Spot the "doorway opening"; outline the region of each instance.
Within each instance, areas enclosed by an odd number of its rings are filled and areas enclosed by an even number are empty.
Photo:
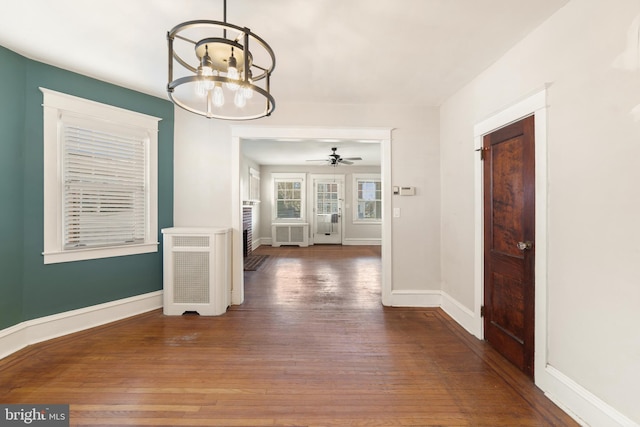
[[[322,139],[348,140],[363,143],[375,143],[379,144],[381,156],[380,173],[382,188],[382,202],[383,216],[381,238],[382,278],[381,283],[382,305],[389,305],[391,293],[391,224],[390,220],[391,216],[391,128],[303,128],[251,126],[232,126],[232,226],[233,230],[232,261],[232,304],[241,304],[244,300],[244,274],[242,250],[242,206],[240,182],[241,173],[242,145],[242,139],[295,139],[299,140]]]

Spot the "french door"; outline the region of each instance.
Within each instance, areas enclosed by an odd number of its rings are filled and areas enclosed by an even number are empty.
[[[344,193],[344,176],[334,176],[324,177],[320,175],[316,175],[313,179],[314,194],[313,221],[313,244],[342,244],[342,217]]]

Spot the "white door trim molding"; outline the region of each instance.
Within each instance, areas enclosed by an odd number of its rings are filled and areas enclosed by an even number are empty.
[[[535,272],[535,377],[545,370],[547,351],[547,131],[547,103],[546,87],[475,125],[474,130],[474,143],[476,148],[482,147],[483,136],[528,116],[534,115],[535,153],[535,241],[536,249]],[[474,309],[476,321],[474,333],[481,340],[484,336],[483,318],[479,315],[484,296],[484,248],[483,187],[482,162],[478,153],[474,153],[475,158],[475,250],[474,283],[475,302]]]
[[[392,128],[344,128],[322,127],[289,127],[241,125],[231,127],[232,135],[231,193],[232,225],[233,233],[232,242],[232,304],[241,304],[244,300],[244,281],[242,247],[242,221],[240,179],[241,147],[241,139],[273,139],[284,138],[307,139],[347,139],[356,141],[379,142],[381,151],[381,177],[383,185],[382,203],[383,207],[382,242],[382,303],[390,306],[392,284],[391,239],[391,139]]]

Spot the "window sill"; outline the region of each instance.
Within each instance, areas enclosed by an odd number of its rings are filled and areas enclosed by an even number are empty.
[[[159,242],[147,243],[115,247],[108,247],[81,249],[53,252],[43,252],[44,260],[44,264],[50,264],[85,260],[123,256],[157,252]]]
[[[351,223],[358,225],[381,225],[383,221],[375,219],[377,220],[353,220],[353,222]]]

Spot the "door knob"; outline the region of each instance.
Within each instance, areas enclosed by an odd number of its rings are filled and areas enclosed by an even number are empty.
[[[533,243],[530,241],[526,241],[524,242],[518,242],[517,245],[518,249],[522,251],[529,250],[533,247]]]

